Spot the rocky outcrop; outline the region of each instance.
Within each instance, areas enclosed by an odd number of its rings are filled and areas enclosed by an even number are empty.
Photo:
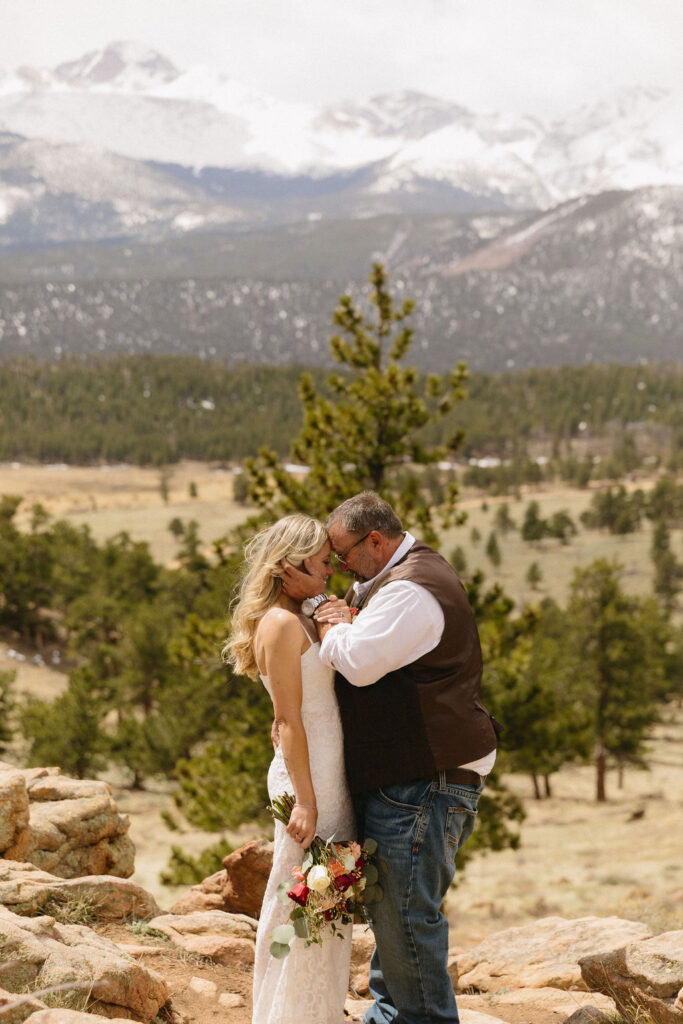
[[[22,995],[0,988],[0,1018],[3,1024],[21,1024],[35,1012],[46,1008],[42,1001],[32,996]]]
[[[67,1009],[50,1008],[42,1010],[30,1017],[31,1024],[110,1024],[112,1018],[104,1017],[98,1014],[84,1013]],[[139,1023],[128,1018],[118,1018],[118,1024],[137,1024]]]
[[[616,1009],[613,1000],[602,994],[591,992],[544,987],[539,989],[524,988],[498,991],[495,996],[487,995],[497,1010],[504,1012],[513,1008],[518,1012],[526,1011],[527,1020],[532,1021],[535,1015],[551,1017],[560,1021],[564,1021],[573,1015],[582,1011],[600,1013],[614,1018]],[[458,993],[457,998],[458,1009],[466,1009],[479,1005],[482,999],[481,995],[470,995]]]
[[[22,832],[29,826],[29,802],[24,773],[0,761],[0,856],[13,845]]]
[[[40,990],[63,984],[71,984],[87,1005],[95,1004],[95,1009],[109,1017],[131,1016],[146,1021],[153,1020],[168,997],[167,985],[162,977],[123,954],[114,943],[81,925],[61,925],[48,915],[35,918],[20,917],[0,906],[0,944],[3,960],[2,983],[10,991]]]
[[[579,962],[583,957],[616,950],[630,942],[647,938],[652,934],[646,925],[613,917],[605,918],[591,917],[569,920],[558,917],[549,917],[521,927],[507,929],[492,936],[470,951],[449,957],[449,968],[455,991],[493,991],[504,989],[549,987],[563,989],[586,989]]]
[[[618,1010],[629,1020],[649,1015],[654,1024],[683,1024],[683,931],[672,931],[641,941],[632,942],[619,949],[587,956],[581,959],[581,969],[584,982],[591,990],[608,994],[615,1000]]]
[[[75,878],[80,876],[105,874],[128,878],[134,871],[134,846],[128,835],[129,821],[125,815],[120,814],[107,783],[90,780],[76,780],[62,775],[58,768],[17,769],[0,761],[0,858],[29,863],[62,878]]]
[[[188,951],[200,954],[227,965],[238,963],[247,964],[253,963],[257,922],[246,915],[229,913],[219,910],[208,910],[195,912],[183,915],[162,915],[149,922],[149,928],[162,932],[175,944]]]
[[[128,880],[105,875],[96,875],[64,880],[41,870],[29,863],[20,863],[0,858],[0,903],[15,913],[26,916],[34,916],[40,913],[53,913],[61,919],[81,913],[84,920],[120,920],[132,917],[144,918],[162,913],[152,895],[138,885]]]
[[[236,914],[245,914],[253,918],[259,918],[264,893],[272,865],[273,853],[273,844],[264,839],[257,839],[246,844],[225,857],[223,861],[224,868],[199,884],[192,887],[189,893],[179,899],[171,908],[171,913],[182,914],[205,910],[217,909]]]
[[[592,1005],[588,1005],[573,1012],[564,1022],[564,1024],[614,1024],[614,1013],[605,1013],[598,1008]]]
[[[353,925],[353,934],[350,971],[350,983],[349,990],[352,995],[362,997],[369,994],[369,972],[370,960],[375,947],[374,935],[368,925]]]

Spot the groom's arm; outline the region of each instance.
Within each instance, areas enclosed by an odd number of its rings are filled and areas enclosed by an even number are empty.
[[[435,647],[441,638],[445,623],[443,612],[436,598],[424,588],[410,581],[395,581],[382,587],[351,624],[342,623],[329,627],[322,641],[320,651],[321,661],[337,670],[352,684],[358,686],[371,685],[388,673],[413,662]]]

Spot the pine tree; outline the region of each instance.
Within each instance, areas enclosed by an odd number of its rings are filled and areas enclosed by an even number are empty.
[[[4,753],[14,734],[14,729],[12,724],[16,701],[13,685],[16,673],[12,672],[0,672],[0,755]]]
[[[328,377],[329,396],[317,391],[310,373],[301,377],[299,393],[304,413],[303,428],[291,447],[293,459],[307,464],[310,469],[303,482],[281,466],[274,451],[262,449],[258,458],[246,460],[250,498],[272,517],[298,510],[322,517],[350,495],[370,488],[389,501],[407,526],[418,525],[424,539],[435,543],[434,513],[427,493],[421,491],[419,474],[405,468],[408,463],[426,466],[438,462],[458,449],[462,435],[457,431],[444,446],[428,447],[420,437],[425,427],[445,416],[462,397],[466,371],[463,363],[444,377],[432,373],[422,384],[415,366],[401,365],[413,341],[413,329],[407,324],[415,304],[409,299],[397,306],[390,292],[384,267],[376,262],[370,277],[372,314],[366,315],[358,309],[349,295],[342,295],[333,319],[340,332],[329,342],[333,358],[345,369]],[[443,527],[456,521],[457,485],[451,482],[437,515]]]
[[[534,561],[529,566],[526,575],[526,580],[530,585],[532,590],[536,590],[543,577],[543,575],[538,562]]]
[[[462,547],[459,545],[454,548],[449,557],[450,564],[459,576],[463,576],[467,570],[467,560]]]
[[[445,456],[445,448],[428,448],[420,438],[425,427],[442,417],[461,398],[466,369],[461,365],[446,378],[429,377],[421,393],[416,369],[400,365],[412,342],[412,330],[406,322],[414,307],[409,300],[397,308],[388,291],[385,271],[377,263],[372,273],[374,320],[358,311],[349,296],[342,296],[334,318],[342,333],[331,339],[332,356],[347,369],[328,378],[330,397],[318,393],[309,375],[303,376],[299,393],[304,411],[304,425],[292,448],[292,456],[310,467],[303,483],[280,466],[274,451],[263,451],[246,465],[251,500],[271,518],[298,509],[323,518],[340,502],[360,490],[372,488],[389,500],[407,525],[416,524],[425,540],[434,540],[434,516],[425,482],[407,463],[430,466]],[[178,802],[187,819],[205,828],[222,828],[258,814],[266,797],[265,784],[267,765],[272,755],[269,736],[272,708],[264,699],[264,689],[236,676],[229,683],[230,719],[212,733],[203,749],[177,765],[180,783]],[[519,800],[497,782],[497,789],[487,797],[487,822],[474,843],[499,848],[519,842],[509,825],[524,816]],[[443,525],[457,519],[455,483],[451,481],[438,516]],[[482,606],[513,603],[496,590],[494,598],[481,597]],[[448,447],[452,452],[460,442],[460,435],[453,436]],[[473,592],[482,584],[475,577]]]
[[[28,698],[20,712],[22,732],[29,741],[29,765],[56,764],[65,772],[79,778],[95,774],[106,767],[109,742],[101,726],[102,703],[97,691],[97,682],[86,667],[71,672],[67,690],[52,702]]]
[[[675,554],[671,548],[670,532],[665,521],[660,519],[655,522],[651,545],[651,556],[654,568],[654,591],[660,599],[664,607],[669,613],[673,612],[676,606],[676,598],[683,585],[683,566],[678,561]]]
[[[528,542],[537,542],[543,539],[548,533],[548,524],[540,515],[540,504],[536,501],[532,501],[527,506],[521,530],[522,539]]]
[[[498,506],[495,514],[494,521],[495,528],[504,536],[516,528],[516,524],[510,513],[508,504],[506,502]]]
[[[547,531],[548,535],[560,540],[564,544],[568,544],[571,537],[576,536],[577,532],[577,527],[569,514],[564,508],[553,513],[547,525]]]
[[[486,546],[486,554],[492,565],[496,568],[501,565],[502,556],[496,533],[493,530],[489,535]]]
[[[644,763],[644,742],[658,717],[658,702],[669,686],[670,663],[667,648],[671,642],[671,630],[653,598],[642,599],[626,596],[621,587],[622,568],[616,563],[599,558],[586,568],[575,571],[558,660],[558,671],[563,674],[566,688],[580,699],[588,714],[596,768],[596,797],[599,802],[606,800],[606,773],[609,757],[616,758],[620,762]]]

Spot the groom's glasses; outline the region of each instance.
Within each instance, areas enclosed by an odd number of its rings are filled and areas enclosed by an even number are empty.
[[[355,542],[342,553],[335,553],[335,556],[338,562],[346,565],[348,556],[354,548],[361,544],[369,536],[372,531],[368,531],[365,535]]]

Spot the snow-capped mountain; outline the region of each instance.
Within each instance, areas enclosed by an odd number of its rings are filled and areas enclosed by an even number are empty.
[[[0,75],[0,131],[5,133],[0,159],[0,227],[5,224],[5,242],[18,238],[10,219],[28,220],[28,204],[39,198],[48,221],[33,210],[33,219],[46,224],[61,203],[81,211],[77,237],[81,237],[92,214],[103,231],[144,233],[144,225],[156,225],[159,231],[209,227],[216,224],[278,222],[307,217],[357,217],[413,210],[546,209],[577,196],[614,189],[683,184],[683,141],[680,134],[680,97],[660,89],[636,89],[582,108],[562,121],[547,125],[535,118],[472,111],[450,101],[409,91],[331,107],[289,103],[247,88],[226,74],[203,68],[180,69],[156,50],[136,43],[118,42],[51,69],[23,67]],[[45,232],[48,239],[76,237],[66,222]],[[100,207],[109,202],[112,214],[105,229]],[[117,218],[122,203],[127,216]]]

